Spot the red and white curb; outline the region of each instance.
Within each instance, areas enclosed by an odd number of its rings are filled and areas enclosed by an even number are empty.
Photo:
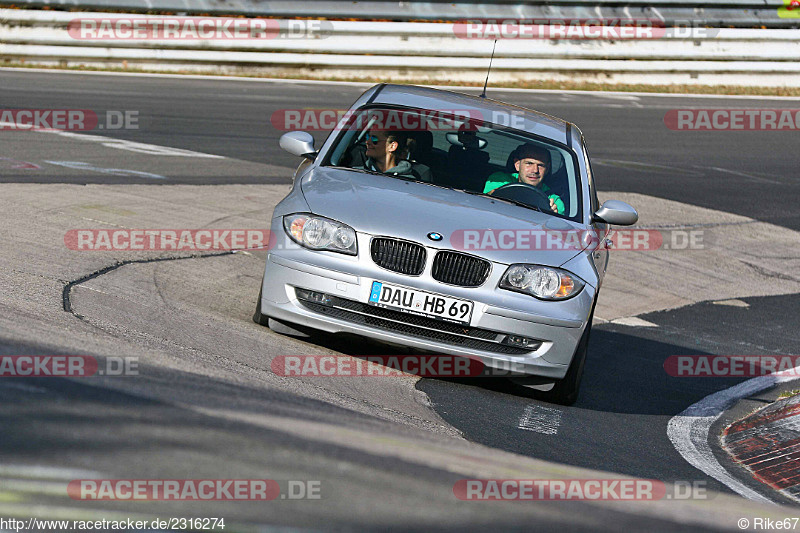
[[[755,479],[771,487],[792,500],[800,503],[800,395],[780,400],[729,426],[724,432],[723,445],[730,455],[752,473]]]
[[[715,457],[709,444],[709,429],[723,412],[741,399],[783,383],[798,379],[799,366],[790,370],[751,379],[724,390],[709,395],[674,417],[668,423],[667,434],[674,447],[691,465],[717,480],[745,498],[764,503],[775,503],[772,499],[757,492],[736,479],[722,467]]]

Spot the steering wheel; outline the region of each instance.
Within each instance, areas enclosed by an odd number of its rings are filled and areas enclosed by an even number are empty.
[[[540,208],[543,211],[551,213],[550,200],[547,194],[534,186],[519,182],[504,185],[496,189],[492,192],[492,196],[512,200]]]

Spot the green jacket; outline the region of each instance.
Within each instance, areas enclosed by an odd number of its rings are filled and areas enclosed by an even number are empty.
[[[514,173],[510,174],[503,172],[496,172],[489,176],[485,185],[483,193],[485,194],[504,185],[511,183],[515,183],[519,181],[519,173]],[[559,196],[555,194],[549,194],[548,198],[552,199],[559,214],[564,214],[565,210],[565,205]],[[539,188],[542,192],[546,193],[551,190],[546,184],[542,183]]]

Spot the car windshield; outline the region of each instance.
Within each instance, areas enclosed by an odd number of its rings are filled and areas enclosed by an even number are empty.
[[[326,159],[326,165],[368,172],[378,172],[401,179],[413,180],[480,195],[484,195],[547,213],[579,221],[580,207],[580,182],[573,152],[565,147],[523,131],[461,115],[450,115],[432,111],[372,107],[349,114],[339,126],[341,130]]]

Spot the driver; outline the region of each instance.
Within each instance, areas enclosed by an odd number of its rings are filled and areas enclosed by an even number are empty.
[[[565,211],[565,206],[559,195],[547,193],[551,190],[543,181],[550,169],[551,160],[549,151],[531,143],[527,143],[515,149],[514,164],[517,173],[496,172],[489,176],[484,188],[484,194],[491,194],[501,186],[517,182],[529,185],[536,188],[549,197],[551,210],[562,215]]]

